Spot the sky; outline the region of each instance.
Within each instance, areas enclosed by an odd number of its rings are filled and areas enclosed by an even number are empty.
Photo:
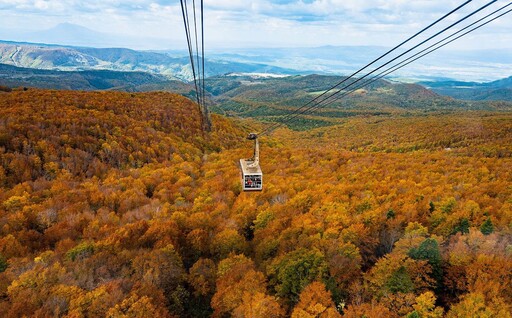
[[[360,45],[393,46],[464,2],[463,0],[255,0],[205,0],[205,40],[207,49],[237,48],[302,47]],[[150,0],[0,0],[0,39],[17,41],[32,40],[39,35],[42,39],[45,31],[63,23],[75,24],[105,34],[111,34],[117,37],[116,45],[137,49],[185,49],[186,45],[182,21],[180,1]],[[512,12],[454,45],[450,48],[469,50],[476,49],[512,49]],[[488,2],[480,0],[474,0],[446,22],[453,21]],[[104,46],[109,43],[96,43],[94,37],[84,39],[92,46]],[[510,1],[499,0],[489,12]]]

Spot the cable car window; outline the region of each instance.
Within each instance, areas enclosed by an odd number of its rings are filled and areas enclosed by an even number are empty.
[[[260,175],[246,175],[244,179],[244,189],[261,189],[262,187],[262,176]]]

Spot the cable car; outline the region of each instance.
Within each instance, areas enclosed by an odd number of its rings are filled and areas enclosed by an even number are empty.
[[[261,191],[263,183],[263,174],[260,167],[259,162],[259,148],[258,137],[256,133],[252,133],[248,135],[247,139],[254,140],[254,153],[253,158],[249,159],[240,159],[240,165],[242,181],[242,187],[243,191]]]

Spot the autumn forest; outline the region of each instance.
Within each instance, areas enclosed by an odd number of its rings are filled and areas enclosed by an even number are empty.
[[[282,128],[260,139],[264,191],[255,193],[242,192],[237,161],[252,155],[252,143],[243,137],[254,129],[260,130],[265,124],[248,118],[212,115],[213,131],[203,132],[200,111],[190,99],[171,93],[82,92],[31,89],[0,92],[0,317],[330,317],[369,318],[512,317],[512,108],[478,109],[400,115],[392,112],[384,115],[361,114],[340,119],[334,124],[300,131]]]

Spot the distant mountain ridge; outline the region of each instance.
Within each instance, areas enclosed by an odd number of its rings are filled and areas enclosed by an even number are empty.
[[[137,71],[163,75],[171,79],[178,79],[187,81],[192,79],[192,74],[190,69],[188,57],[171,57],[169,54],[145,51],[139,51],[122,48],[96,48],[80,47],[0,41],[0,63],[21,67],[38,69],[72,71],[85,70]],[[264,64],[232,62],[221,60],[207,60],[205,74],[209,76],[219,75],[232,72],[250,72],[288,74],[296,74],[300,72]]]
[[[115,46],[115,42],[112,41],[107,34],[97,32],[81,26],[69,23],[61,23],[50,29],[34,32],[31,34],[31,38],[47,43],[53,43],[57,44],[64,41],[70,45],[80,45],[84,43],[95,43],[95,45],[100,45],[101,43],[113,45]]]
[[[500,80],[484,83],[473,82],[455,81],[420,82],[420,84],[440,94],[453,97],[453,98],[480,101],[497,100],[512,101],[512,76]]]
[[[66,71],[89,70],[141,71],[164,75],[170,78],[188,81],[193,78],[189,65],[188,51],[182,50],[142,51],[117,47],[122,46],[123,41],[114,41],[107,37],[105,41],[101,40],[105,35],[76,25],[61,25],[52,29],[51,34],[56,37],[54,41],[44,35],[28,38],[51,42],[39,43],[4,41],[0,40],[0,63],[23,67]],[[328,75],[345,75],[350,74],[389,49],[385,47],[371,46],[324,46],[324,47],[217,49],[207,50],[206,76],[215,76],[230,73],[271,73],[291,75],[323,74]],[[458,80],[489,81],[510,76],[512,72],[512,55],[508,50],[442,51],[442,58],[435,54],[412,64],[390,75],[390,77],[405,82]],[[103,41],[99,48],[51,44],[46,43],[57,43],[58,33],[64,38],[68,35],[75,38],[93,38]],[[66,41],[75,45],[80,43]]]
[[[193,89],[190,85],[178,80],[171,80],[163,75],[153,74],[145,72],[124,72],[105,70],[68,71],[50,70],[45,70],[29,68],[23,68],[10,65],[0,64],[0,85],[14,88],[17,87],[33,87],[45,89],[74,90],[90,91],[95,90],[115,90],[131,92],[138,91],[147,91],[154,90],[171,91],[185,95]]]
[[[80,25],[69,23],[61,23],[44,30],[28,31],[0,30],[0,39],[10,40],[18,42],[0,41],[0,43],[51,48],[67,48],[57,53],[44,52],[44,57],[36,61],[26,58],[16,64],[4,56],[0,56],[0,62],[17,66],[74,71],[82,69],[103,69],[125,71],[140,71],[156,73],[184,80],[191,80],[191,73],[183,63],[188,63],[188,51],[184,50],[184,40],[176,35],[182,32],[168,34],[170,39],[153,38],[152,34],[136,35],[124,35],[114,34],[109,30],[97,31]],[[206,47],[208,60],[206,72],[210,76],[220,75],[232,72],[273,72],[281,74],[303,74],[348,75],[389,50],[387,46],[336,46],[329,45],[317,47],[280,47],[224,48]],[[443,49],[391,74],[389,78],[395,78],[405,81],[436,81],[440,80],[491,81],[510,76],[512,72],[512,55],[509,48],[488,50],[475,47],[470,50],[459,50]],[[146,61],[146,54],[150,51],[136,51],[141,55],[134,60],[131,56],[128,60],[135,63],[125,63],[115,60],[101,59],[93,53],[101,48],[108,49],[129,47],[132,52],[123,51],[123,55],[134,55],[133,50],[149,49],[156,53],[183,60],[166,60],[155,63]],[[55,53],[57,60],[65,60],[67,64],[52,60]],[[88,53],[81,50],[86,47],[90,48]],[[49,43],[31,45],[31,43]],[[23,50],[18,55],[23,57]],[[150,61],[155,57],[149,56]]]

